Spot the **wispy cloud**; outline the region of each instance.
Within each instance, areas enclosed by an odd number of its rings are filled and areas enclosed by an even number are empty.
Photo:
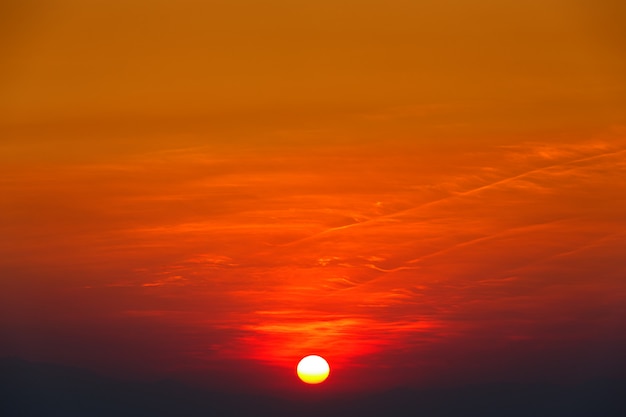
[[[389,149],[366,145],[354,154],[340,153],[330,145],[309,154],[298,149],[276,150],[260,156],[243,151],[196,148],[140,155],[115,163],[75,166],[56,172],[44,168],[12,179],[6,187],[23,190],[12,201],[1,228],[13,238],[2,250],[31,261],[30,282],[40,282],[50,269],[61,275],[55,295],[64,299],[68,313],[77,301],[62,291],[81,291],[83,299],[95,305],[84,314],[121,324],[126,319],[150,329],[150,337],[181,337],[168,347],[203,361],[244,359],[288,367],[302,352],[324,352],[345,368],[357,367],[366,356],[384,366],[384,355],[416,355],[425,359],[411,362],[428,370],[435,351],[456,352],[455,346],[466,346],[470,356],[486,352],[486,345],[502,346],[512,343],[556,343],[550,332],[558,326],[562,341],[597,335],[592,326],[609,326],[624,300],[623,284],[626,213],[626,152],[623,141],[608,140],[585,143],[518,143],[514,146],[485,146],[438,155],[437,160],[414,144],[396,145]],[[582,329],[566,326],[585,294],[590,294]],[[42,215],[19,211],[34,200],[41,203]],[[120,332],[127,332],[130,325],[119,325]]]

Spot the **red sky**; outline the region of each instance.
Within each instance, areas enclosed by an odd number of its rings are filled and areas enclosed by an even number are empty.
[[[414,3],[409,1],[225,2],[95,2],[35,0],[4,5],[1,45],[6,62],[0,73],[0,354],[70,364],[124,376],[178,376],[234,386],[291,390],[300,387],[294,375],[296,360],[313,352],[327,357],[333,370],[327,387],[347,391],[407,384],[426,386],[488,380],[567,380],[625,375],[626,279],[626,37],[623,5],[609,1],[531,1],[516,5],[485,0]]]

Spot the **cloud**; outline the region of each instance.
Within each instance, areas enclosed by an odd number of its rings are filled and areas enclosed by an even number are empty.
[[[2,226],[13,240],[2,247],[22,258],[23,287],[55,288],[37,295],[37,305],[60,305],[47,310],[58,319],[55,328],[78,335],[89,321],[114,339],[141,346],[165,338],[173,340],[155,349],[154,358],[184,356],[203,364],[229,360],[253,360],[286,369],[304,352],[324,352],[343,369],[359,369],[367,361],[378,368],[401,367],[404,360],[423,378],[439,373],[447,360],[463,370],[461,357],[486,364],[488,356],[512,346],[563,348],[568,340],[589,343],[623,343],[611,330],[623,318],[624,226],[626,164],[623,142],[608,139],[560,144],[519,142],[506,147],[481,145],[436,156],[409,142],[384,148],[366,144],[351,154],[327,144],[309,153],[299,149],[276,149],[259,156],[246,151],[193,148],[139,155],[113,163],[73,166],[57,171],[44,167],[22,175],[13,186],[24,191],[13,200],[14,207]],[[37,216],[17,209],[39,201],[45,209]],[[70,313],[80,306],[83,315],[77,324]],[[13,301],[4,308],[14,312],[22,308]],[[146,327],[144,336],[132,326]]]

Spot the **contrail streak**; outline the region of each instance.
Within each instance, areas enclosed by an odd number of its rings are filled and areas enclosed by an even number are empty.
[[[320,232],[279,246],[290,246],[304,242],[314,240],[320,237],[340,231],[388,220],[400,216],[458,198],[474,194],[503,185],[540,173],[547,172],[553,169],[604,158],[625,153],[626,150],[622,150],[612,151],[555,164],[534,169],[487,184],[466,191],[455,193],[449,196],[392,213],[373,218],[360,222],[327,229]]]

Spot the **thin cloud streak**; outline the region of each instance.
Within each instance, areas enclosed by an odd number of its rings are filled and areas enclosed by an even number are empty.
[[[454,346],[466,346],[467,357],[477,361],[497,347],[543,342],[559,350],[564,340],[588,339],[594,323],[611,323],[610,319],[589,320],[581,330],[565,326],[582,294],[588,293],[591,270],[597,284],[588,314],[608,308],[617,310],[624,297],[617,276],[623,269],[623,234],[614,231],[624,225],[624,201],[611,197],[625,193],[623,184],[610,179],[626,176],[622,143],[569,143],[560,151],[551,145],[521,144],[514,147],[489,147],[452,155],[446,168],[424,165],[420,171],[399,170],[413,160],[402,147],[377,155],[366,149],[358,155],[333,156],[334,165],[326,172],[317,171],[334,153],[332,148],[305,157],[273,155],[270,163],[240,164],[249,157],[239,154],[203,156],[204,148],[135,157],[129,162],[71,168],[40,184],[50,171],[35,172],[19,180],[33,186],[22,198],[35,198],[38,189],[47,189],[45,196],[86,188],[89,182],[109,184],[97,194],[85,196],[79,206],[64,206],[53,199],[47,203],[52,210],[30,226],[16,213],[23,235],[14,237],[26,243],[27,229],[40,235],[50,259],[12,247],[21,257],[40,258],[24,274],[32,277],[76,259],[74,270],[64,270],[63,286],[54,295],[65,302],[64,313],[55,326],[65,333],[81,327],[67,318],[77,302],[72,291],[81,291],[82,303],[92,303],[82,314],[101,323],[112,322],[114,337],[147,347],[142,340],[181,338],[156,350],[148,361],[189,355],[182,368],[228,360],[252,361],[288,370],[304,350],[326,353],[345,373],[358,372],[366,359],[374,368],[389,369],[388,357],[421,357],[409,363],[425,380],[439,373],[435,352],[456,352]],[[367,167],[370,163],[380,169],[379,178],[372,174],[372,187],[364,187],[355,165]],[[150,329],[143,338],[129,333],[124,319]],[[58,219],[85,215],[84,231],[79,223],[58,224]],[[46,229],[51,236],[63,230],[63,244],[40,233]],[[600,340],[623,344],[619,336],[600,334]],[[559,341],[550,336],[551,326],[560,326]],[[611,298],[602,292],[611,288]]]

